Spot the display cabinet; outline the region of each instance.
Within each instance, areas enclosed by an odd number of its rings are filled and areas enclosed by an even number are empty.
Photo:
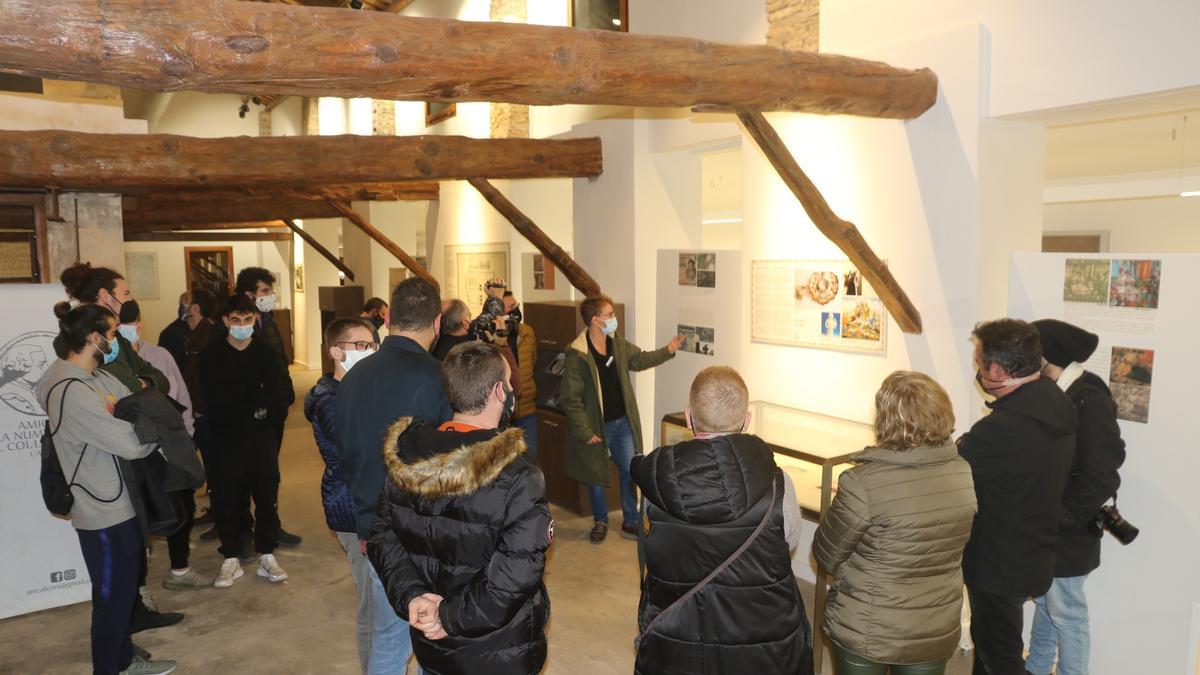
[[[776,462],[790,477],[796,489],[798,502],[805,517],[818,523],[830,505],[838,476],[851,465],[852,457],[874,442],[872,425],[754,400],[749,406],[751,419],[747,432],[763,438],[774,452]],[[828,588],[828,576],[818,569],[815,592],[813,636],[815,671],[820,672],[825,637],[822,627]],[[660,438],[662,445],[671,445],[694,437],[687,427],[684,413],[666,414],[661,421]]]

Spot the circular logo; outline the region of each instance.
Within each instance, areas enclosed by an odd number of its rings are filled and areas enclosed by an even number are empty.
[[[10,408],[20,413],[32,416],[43,416],[44,412],[35,391],[38,382],[55,359],[53,344],[56,334],[48,331],[33,331],[18,335],[0,348],[0,400]]]

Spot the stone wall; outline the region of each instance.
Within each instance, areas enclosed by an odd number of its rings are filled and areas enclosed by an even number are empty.
[[[394,136],[396,133],[395,110],[395,102],[391,100],[380,100],[376,99],[372,101],[372,134],[378,136]]]
[[[772,46],[792,50],[819,51],[819,20],[820,0],[766,0],[768,19],[767,43]]]
[[[490,107],[491,135],[494,138],[529,138],[529,107],[524,105],[501,103],[493,103]],[[527,0],[492,0],[490,14],[491,21],[523,23],[528,21]]]

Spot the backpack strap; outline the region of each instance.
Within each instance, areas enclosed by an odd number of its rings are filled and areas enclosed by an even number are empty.
[[[67,483],[67,488],[77,487],[94,500],[103,503],[114,503],[123,495],[125,481],[116,456],[111,455],[115,469],[119,478],[119,493],[111,499],[104,499],[95,495],[83,485],[74,481],[79,470],[89,444],[85,442],[79,458],[70,478]],[[70,383],[79,382],[87,386],[80,378],[67,378],[54,384],[47,393],[46,409],[48,414],[50,396],[59,385],[67,384],[60,399],[60,417],[59,422],[55,429],[48,434],[52,440],[63,424],[65,399],[69,389]]]

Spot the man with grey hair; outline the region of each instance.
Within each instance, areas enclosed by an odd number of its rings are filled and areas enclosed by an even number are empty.
[[[463,300],[455,298],[443,302],[440,337],[431,353],[438,361],[444,361],[446,356],[453,347],[471,340],[468,331],[471,320],[469,308]]]

